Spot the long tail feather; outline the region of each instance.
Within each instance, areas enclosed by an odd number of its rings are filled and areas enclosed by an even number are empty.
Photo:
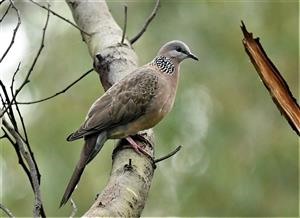
[[[74,190],[79,181],[82,174],[86,166],[96,155],[101,149],[107,139],[107,135],[106,132],[101,132],[98,136],[96,135],[90,136],[86,138],[85,139],[85,143],[83,148],[81,152],[80,159],[77,164],[70,180],[60,203],[60,207],[61,207],[68,201]]]

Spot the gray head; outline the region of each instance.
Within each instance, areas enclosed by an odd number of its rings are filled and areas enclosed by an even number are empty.
[[[194,55],[191,52],[188,46],[183,42],[178,40],[174,40],[174,41],[167,42],[166,44],[162,46],[158,53],[159,56],[164,56],[172,59],[179,63],[185,59],[190,58],[195,59],[193,60],[198,60],[198,58]]]

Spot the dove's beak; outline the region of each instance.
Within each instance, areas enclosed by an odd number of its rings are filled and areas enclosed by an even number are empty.
[[[191,58],[198,61],[199,60],[198,57],[191,53],[189,53],[188,56],[188,58]]]

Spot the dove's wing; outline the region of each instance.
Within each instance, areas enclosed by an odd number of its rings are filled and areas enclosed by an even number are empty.
[[[156,94],[158,86],[158,78],[152,67],[143,67],[145,68],[140,68],[127,76],[119,82],[114,85],[100,98],[93,104],[89,111],[85,121],[78,130],[70,135],[67,139],[69,141],[75,140],[85,136],[100,132],[106,129],[110,129],[122,125],[126,124],[137,119],[144,114],[152,99]]]

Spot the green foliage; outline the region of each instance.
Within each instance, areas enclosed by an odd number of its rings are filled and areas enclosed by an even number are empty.
[[[293,93],[297,94],[298,82],[298,6],[298,1],[202,1],[162,1],[160,10],[145,34],[134,46],[142,65],[150,61],[155,55],[161,45],[170,40],[177,39],[184,41],[201,60],[197,63],[187,60],[181,67],[181,80],[174,109],[155,129],[157,142],[156,153],[159,158],[179,144],[183,145],[182,150],[172,158],[160,163],[155,173],[148,200],[143,215],[148,216],[298,216],[298,138],[278,111],[254,69],[243,49],[240,21],[244,21],[249,31],[260,37],[265,50],[286,79]],[[23,107],[31,144],[38,162],[42,176],[42,194],[47,214],[51,216],[69,216],[70,205],[58,210],[59,202],[79,155],[82,141],[67,143],[65,137],[80,125],[93,101],[103,93],[96,73],[90,75],[66,93],[47,102]],[[58,18],[51,16],[44,51],[28,87],[22,96],[22,100],[33,100],[52,94],[64,87],[92,66],[92,61],[78,31]],[[1,140],[0,157],[2,169],[2,202],[17,216],[31,216],[33,198],[29,183],[17,162],[17,158],[11,146]],[[78,215],[83,214],[106,183],[111,165],[111,154],[114,142],[110,140],[96,159],[87,168],[78,188],[73,196],[79,208]],[[45,13],[31,3],[19,3],[27,36],[28,44],[21,70],[27,69],[38,47]],[[135,35],[152,9],[154,1],[130,2],[128,4],[128,39]],[[119,2],[110,2],[110,7],[118,23],[123,27],[123,5]],[[72,20],[71,13],[64,2],[55,2],[51,8]]]

